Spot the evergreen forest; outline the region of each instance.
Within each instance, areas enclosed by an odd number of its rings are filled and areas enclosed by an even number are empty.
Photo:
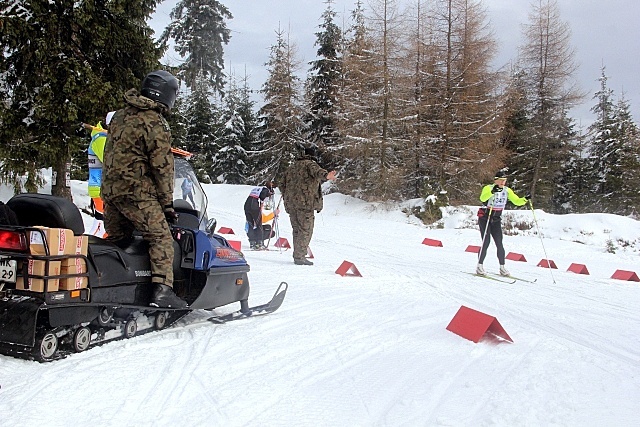
[[[315,59],[305,64],[299,60],[293,34],[276,27],[265,67],[269,75],[260,88],[250,88],[246,78],[225,71],[224,49],[233,38],[227,25],[234,12],[218,0],[177,0],[165,30],[156,38],[148,23],[159,0],[0,0],[0,155],[0,181],[15,185],[16,191],[37,191],[43,168],[52,168],[56,176],[86,180],[88,134],[81,124],[102,121],[108,111],[122,108],[122,95],[130,88],[137,88],[147,72],[162,68],[173,73],[180,82],[180,94],[169,118],[174,146],[193,153],[192,160],[202,183],[257,184],[278,179],[304,148],[317,147],[319,165],[340,174],[330,190],[371,201],[423,200],[422,215],[442,205],[477,204],[481,186],[492,182],[497,170],[507,171],[509,185],[520,197],[530,193],[533,206],[554,213],[602,212],[637,217],[640,204],[640,135],[627,98],[609,88],[606,63],[594,77],[600,84],[597,93],[584,93],[575,82],[577,66],[569,25],[562,19],[557,0],[534,0],[529,6],[529,21],[523,25],[518,54],[507,69],[493,69],[498,47],[482,0],[368,0],[354,0],[352,10],[338,15],[331,0],[315,24]],[[581,129],[570,114],[572,107],[590,102],[594,122]],[[64,179],[57,179],[51,190],[56,196],[71,197]],[[179,63],[161,64],[162,57],[171,49],[181,57]]]

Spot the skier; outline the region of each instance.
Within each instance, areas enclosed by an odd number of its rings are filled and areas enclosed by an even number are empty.
[[[94,216],[98,220],[102,220],[104,212],[103,202],[101,196],[102,171],[104,154],[104,148],[107,137],[107,129],[113,116],[115,111],[107,113],[105,120],[105,128],[100,121],[92,130],[91,135],[91,140],[88,147],[88,167],[89,171],[88,182],[88,193],[91,200],[91,206]]]
[[[192,206],[195,208],[195,204],[192,191],[193,191],[193,182],[190,176],[188,174],[187,176],[183,181],[181,185],[182,195],[183,200],[187,201],[188,197],[191,201]]]
[[[483,187],[479,198],[483,205],[478,211],[478,223],[483,244],[480,252],[476,269],[476,274],[481,275],[486,275],[483,264],[492,236],[497,248],[497,254],[500,266],[500,275],[505,276],[511,276],[505,265],[505,250],[502,242],[503,236],[501,224],[501,215],[508,201],[512,202],[515,206],[521,206],[525,205],[530,197],[529,194],[522,198],[516,195],[513,190],[505,185],[507,180],[505,172],[501,170],[496,173],[494,179],[494,184],[489,184]]]
[[[293,256],[295,265],[314,265],[306,257],[314,226],[314,210],[319,213],[323,207],[321,184],[327,180],[334,181],[336,177],[336,171],[328,172],[317,164],[318,150],[314,147],[306,147],[303,154],[285,171],[283,180],[280,184],[280,188],[287,212],[290,218],[293,236]]]
[[[105,227],[111,241],[124,246],[132,237],[134,230],[138,230],[148,244],[151,269],[151,281],[154,286],[151,304],[160,307],[185,308],[188,304],[173,292],[173,277],[174,243],[169,224],[175,224],[178,217],[173,207],[174,175],[174,160],[171,151],[171,131],[164,116],[169,114],[177,96],[178,82],[174,76],[162,70],[149,73],[143,80],[140,92],[134,89],[127,91],[124,96],[126,106],[116,112],[111,122],[105,150],[102,195],[105,202]]]
[[[250,244],[250,249],[257,250],[266,249],[264,242],[263,222],[262,213],[265,200],[273,196],[276,187],[275,183],[268,181],[262,186],[254,187],[247,198],[244,205],[244,211],[247,224],[246,229]]]

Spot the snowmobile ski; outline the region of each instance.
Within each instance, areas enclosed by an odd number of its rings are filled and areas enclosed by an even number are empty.
[[[502,276],[500,277],[504,277],[504,281],[502,278],[496,277],[489,275],[482,275],[474,273],[466,272],[464,273],[466,273],[479,278],[483,278],[487,279],[501,282],[511,284],[517,283],[515,278],[506,277]]]
[[[207,320],[211,322],[220,324],[236,320],[260,316],[272,313],[280,307],[285,297],[289,285],[285,282],[281,282],[275,293],[271,300],[267,303],[249,308],[244,310],[240,310],[224,315],[210,317]]]
[[[525,279],[518,277],[513,276],[511,275],[507,276],[503,276],[495,273],[487,273],[493,277],[501,278],[502,277],[517,280],[515,281],[520,281],[528,283],[536,283],[537,279],[531,280]]]

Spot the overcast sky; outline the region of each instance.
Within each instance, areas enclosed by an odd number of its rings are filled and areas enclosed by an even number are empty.
[[[599,88],[598,80],[602,65],[606,66],[608,85],[618,98],[623,92],[631,104],[634,120],[640,123],[640,0],[558,0],[562,20],[568,23],[572,32],[572,42],[579,67],[576,77],[581,87],[587,94],[584,104],[574,110],[571,115],[584,127],[595,119],[589,110],[594,103],[591,97]],[[234,18],[226,23],[232,34],[230,42],[225,48],[226,71],[241,75],[248,74],[250,87],[259,90],[267,76],[264,64],[268,59],[270,45],[274,44],[278,27],[289,31],[291,41],[297,45],[300,59],[305,64],[315,58],[315,35],[321,22],[321,14],[326,8],[326,0],[221,0],[222,4],[228,7]],[[499,45],[495,67],[504,65],[515,58],[518,45],[523,43],[521,34],[522,24],[527,23],[530,6],[530,0],[483,0]],[[169,15],[177,0],[165,0],[158,8],[151,23],[158,37],[169,21]],[[340,24],[355,6],[355,0],[334,0],[334,10],[339,13],[336,19]],[[170,63],[178,61],[178,55],[171,49],[163,61]]]

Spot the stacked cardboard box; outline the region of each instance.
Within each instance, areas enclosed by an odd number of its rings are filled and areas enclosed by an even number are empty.
[[[40,276],[50,276],[59,275],[60,273],[61,261],[48,261],[48,269],[46,269],[46,261],[42,260],[30,260],[27,261],[27,270],[29,275]],[[29,278],[25,286],[25,281],[23,276],[17,277],[16,285],[17,289],[22,289],[37,292],[44,292],[44,279],[38,278]],[[47,290],[50,292],[59,290],[59,279],[50,279],[47,281],[48,285]],[[20,262],[17,267],[22,271],[23,266]]]
[[[84,258],[75,257],[75,258],[64,259],[61,264],[61,275],[74,274],[82,274],[87,272],[87,266]],[[79,277],[64,278],[60,279],[59,289],[68,290],[86,288],[88,284],[88,277],[77,276]],[[74,236],[74,244],[68,254],[87,256],[88,244],[88,236],[84,235],[79,236]]]
[[[69,254],[74,250],[75,238],[72,230],[57,228],[38,227],[42,231],[32,231],[29,236],[30,244],[30,253],[33,255],[47,255],[47,247],[49,254],[53,256],[58,255]],[[29,275],[43,276],[48,275],[61,275],[61,261],[48,261],[48,270],[46,260],[28,260],[27,270]],[[24,277],[18,277],[16,284],[17,289],[23,289],[38,292],[44,292],[44,279],[38,278],[30,278],[25,282]],[[59,279],[49,279],[47,291],[57,291],[60,285]],[[18,265],[18,269],[22,269],[23,265]],[[46,245],[43,239],[43,234],[46,240]]]

